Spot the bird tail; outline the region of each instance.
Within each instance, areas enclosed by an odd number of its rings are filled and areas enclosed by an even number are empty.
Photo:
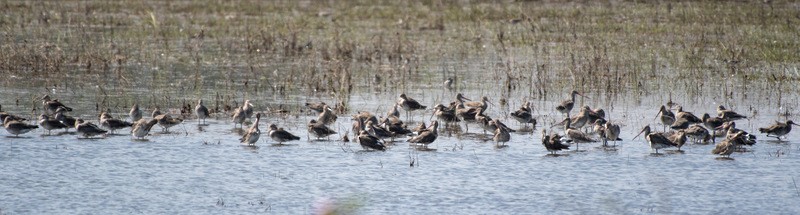
[[[762,133],[767,133],[767,130],[769,129],[765,128],[759,128],[758,130]]]

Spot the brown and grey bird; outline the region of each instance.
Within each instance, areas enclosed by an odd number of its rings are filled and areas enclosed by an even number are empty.
[[[496,144],[496,146],[505,146],[505,143],[509,141],[511,137],[509,131],[501,125],[498,125],[499,120],[495,119],[490,122],[491,124],[495,124],[496,129],[495,129],[493,138],[492,139]]]
[[[603,141],[603,146],[608,146],[608,142],[609,140],[614,142],[614,146],[616,146],[616,141],[623,140],[619,138],[620,130],[620,126],[607,121],[607,120],[601,118],[596,121],[595,126],[595,131],[599,134]]]
[[[377,126],[371,121],[366,121],[365,126],[365,130],[371,135],[382,139],[386,138],[390,138],[394,136],[394,134],[383,127]]]
[[[666,106],[662,105],[659,111],[658,116],[663,126],[664,131],[666,131],[666,127],[671,125],[676,122],[676,118],[673,112],[665,107]]]
[[[703,121],[691,112],[684,111],[681,105],[677,107],[676,120],[680,119],[684,119],[690,123],[702,123]]]
[[[326,125],[330,125],[334,123],[335,123],[338,118],[338,117],[329,106],[325,105],[322,112],[319,115],[317,119],[318,122],[323,124]]]
[[[391,117],[398,118],[399,120],[400,115],[400,111],[398,110],[398,106],[400,105],[395,104],[393,105],[392,105],[391,109],[387,112],[387,116],[385,117],[389,118]]]
[[[158,125],[162,127],[164,132],[168,133],[169,131],[168,129],[183,122],[183,119],[171,117],[169,114],[160,114],[153,117],[158,121]]]
[[[568,118],[570,115],[570,113],[574,106],[575,102],[575,95],[579,95],[585,98],[589,98],[578,92],[573,90],[570,94],[570,98],[561,102],[556,108],[557,111],[564,114],[567,114]]]
[[[719,105],[717,109],[718,117],[719,117],[726,120],[727,121],[733,120],[746,119],[747,117],[743,115],[737,113],[731,110],[726,109],[724,106],[720,105]]]
[[[138,104],[134,104],[129,112],[129,116],[132,122],[136,122],[142,119],[143,112],[140,109]]]
[[[734,140],[742,138],[743,134],[745,133],[741,131],[739,132],[734,134],[731,138],[727,138],[716,145],[714,149],[712,150],[712,154],[717,154],[723,157],[727,157],[729,158],[731,154],[735,151],[736,151],[737,145],[736,141],[734,141]]]
[[[308,128],[308,132],[314,136],[318,139],[332,135],[338,133],[325,125],[317,122],[317,121],[313,119],[309,121]]]
[[[463,102],[466,107],[475,108],[482,108],[480,109],[486,110],[488,107],[488,102],[490,102],[487,96],[482,96],[480,101],[473,101]]]
[[[448,77],[447,80],[444,81],[443,86],[444,86],[446,90],[451,91],[453,91],[454,88],[453,87],[454,79],[452,77]]]
[[[260,137],[260,130],[258,126],[259,126],[261,115],[262,117],[261,113],[257,113],[256,116],[256,120],[240,139],[239,139],[241,143],[246,144],[252,146],[256,144]]]
[[[605,119],[605,112],[603,109],[599,108],[595,109],[591,109],[587,110],[588,119],[587,124],[595,124],[597,120],[601,119]],[[586,106],[587,108],[589,107],[587,106]]]
[[[397,117],[393,117],[391,118],[384,118],[380,125],[380,126],[388,131],[393,134],[393,138],[396,137],[407,136],[413,134],[413,131],[409,130],[402,121],[394,121],[390,120]]]
[[[432,143],[437,139],[438,135],[438,121],[433,120],[431,124],[430,128],[420,133],[419,135],[415,136],[408,140],[408,142],[412,143],[416,143],[418,145],[423,145],[421,146],[426,147],[431,143]]]
[[[371,135],[365,130],[361,130],[356,138],[358,142],[362,147],[363,149],[368,150],[374,150],[385,151],[386,147],[382,140],[379,138]]]
[[[723,118],[717,117],[712,117],[707,113],[705,113],[702,117],[703,125],[707,128],[711,129],[711,133],[715,133],[715,129],[718,127],[722,126],[726,121],[730,121]]]
[[[649,125],[647,125],[634,138],[635,140],[639,135],[644,134],[645,138],[649,144],[651,149],[654,149],[658,155],[658,150],[660,149],[672,147],[676,147],[676,145],[667,138],[664,133],[658,132],[652,133]]]
[[[73,117],[65,115],[66,109],[62,108],[58,108],[54,117],[54,118],[62,123],[63,124],[68,126],[64,129],[68,132],[70,127],[71,128],[75,126],[72,125],[75,125],[76,119]]]
[[[526,101],[519,109],[509,114],[516,120],[521,123],[527,128],[527,124],[531,124],[535,128],[537,123],[536,119],[534,117],[533,118],[531,105],[529,101]]]
[[[49,95],[44,95],[42,98],[43,107],[47,114],[49,115],[53,115],[59,107],[63,107],[66,111],[72,111],[72,108],[66,106],[57,100],[52,100]]]
[[[559,151],[564,150],[568,150],[570,145],[567,143],[563,143],[560,135],[556,134],[547,135],[546,130],[547,129],[542,129],[542,143],[546,149],[551,153],[549,154],[555,154]]]
[[[11,116],[3,116],[6,118],[2,118],[4,128],[5,128],[8,133],[13,134],[17,138],[20,134],[24,134],[29,132],[39,127],[38,125],[31,125],[22,121],[14,120],[9,117]]]
[[[678,150],[679,151],[681,151],[681,147],[685,144],[687,140],[687,136],[684,130],[677,130],[679,131],[675,132],[669,136],[668,137],[669,141],[673,143]]]
[[[95,124],[90,122],[86,122],[82,119],[78,118],[79,119],[76,119],[75,127],[78,134],[84,138],[90,138],[96,136],[103,135],[107,134],[108,131],[100,128],[96,125]]]
[[[151,119],[147,120],[145,119],[141,119],[135,122],[134,121],[131,131],[131,135],[135,138],[141,140],[148,135],[150,131],[155,124],[159,121],[155,119]]]
[[[417,101],[412,98],[409,97],[404,94],[400,94],[398,103],[406,112],[406,120],[408,121],[409,116],[409,112],[417,110],[423,110],[427,108],[426,106],[422,105]]]
[[[234,129],[238,123],[239,126],[240,124],[240,128],[242,128],[245,120],[246,118],[246,114],[243,110],[242,107],[237,107],[234,111],[232,118],[232,120],[234,123]]]
[[[21,121],[25,121],[28,119],[9,113],[2,110],[2,106],[0,106],[0,119],[5,120],[9,120],[18,121],[23,122]],[[1,120],[0,122],[2,122]]]
[[[790,132],[792,128],[792,125],[799,125],[790,120],[787,121],[783,123],[779,122],[776,121],[776,123],[768,127],[764,128],[759,128],[760,133],[766,133],[768,137],[774,137],[778,139],[779,140]]]
[[[571,140],[572,140],[572,142],[576,144],[576,150],[579,150],[579,143],[583,143],[596,142],[598,141],[594,139],[585,133],[579,130],[572,127],[571,126],[571,120],[566,120],[565,123],[565,136]]]
[[[687,128],[687,129],[683,130],[688,138],[692,138],[695,143],[707,143],[707,142],[712,140],[712,137],[707,129],[697,124],[694,124]]]
[[[242,110],[245,115],[245,119],[249,119],[252,118],[254,112],[254,108],[250,100],[245,100],[243,107],[242,105]]]
[[[42,128],[46,130],[48,135],[52,134],[51,133],[51,130],[68,128],[69,126],[66,125],[55,119],[51,119],[48,115],[42,114],[39,117],[38,125],[42,127]]]
[[[209,117],[209,111],[207,107],[205,105],[204,107],[203,101],[204,100],[200,99],[198,100],[198,104],[196,105],[194,110],[196,115],[198,119],[198,125],[202,119],[202,123],[205,124],[205,120]]]
[[[476,121],[476,115],[480,113],[479,112],[478,109],[474,108],[469,108],[465,107],[462,103],[458,103],[456,107],[455,113],[458,118],[465,123],[466,131],[466,132],[470,131],[468,129],[468,124],[471,123],[475,123]]]
[[[309,103],[305,103],[305,106],[314,111],[318,113],[324,112],[323,111],[324,109],[327,104],[324,102],[313,102]]]
[[[113,134],[115,130],[122,129],[133,126],[133,123],[118,119],[113,118],[111,115],[106,112],[102,112],[100,116],[100,121],[101,127],[108,130]]]
[[[444,122],[446,126],[451,124],[452,123],[457,123],[461,121],[456,115],[456,114],[455,110],[452,110],[448,108],[441,104],[439,104],[434,107],[434,114],[437,118],[437,119],[442,121]]]
[[[284,141],[285,142],[297,140],[300,140],[300,137],[294,135],[289,132],[284,130],[283,128],[279,128],[274,124],[270,124],[268,133],[271,139],[272,139],[277,142],[278,142],[278,145],[282,145]]]
[[[740,129],[736,128],[736,123],[733,121],[728,121],[721,126],[715,129],[718,129],[716,130],[723,129],[721,130],[727,131],[726,134],[726,138],[730,138],[732,137],[737,133],[741,132],[743,133],[739,138],[735,139],[734,138],[735,145],[740,146],[751,146],[757,143],[757,140],[755,135],[750,134],[747,132]]]

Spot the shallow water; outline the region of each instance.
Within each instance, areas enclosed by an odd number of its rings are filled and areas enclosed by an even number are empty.
[[[581,152],[567,151],[551,157],[540,143],[541,128],[548,128],[559,116],[552,108],[553,101],[538,101],[535,108],[540,115],[540,124],[533,133],[513,133],[507,147],[497,149],[476,125],[470,125],[470,135],[442,134],[431,147],[436,151],[418,151],[399,140],[385,152],[365,152],[355,143],[342,143],[336,135],[331,140],[309,141],[304,124],[315,116],[308,114],[286,116],[268,115],[260,126],[264,133],[256,148],[243,146],[238,143],[239,136],[228,119],[208,120],[208,126],[198,126],[196,121],[188,120],[167,134],[155,132],[147,141],[133,141],[129,135],[110,136],[103,139],[78,139],[73,135],[43,136],[39,129],[20,138],[0,137],[0,190],[4,191],[0,198],[2,212],[13,214],[187,213],[192,214],[245,213],[311,213],[319,202],[334,199],[360,205],[359,211],[369,214],[386,213],[418,213],[435,214],[480,213],[500,214],[519,213],[619,214],[666,213],[737,214],[741,213],[800,214],[800,191],[795,182],[800,175],[792,170],[800,167],[797,151],[800,138],[796,131],[789,135],[786,142],[776,142],[758,133],[759,143],[744,153],[734,153],[731,160],[721,160],[710,154],[713,144],[684,146],[682,154],[663,150],[661,155],[654,155],[642,139],[630,140],[647,123],[660,130],[653,117],[656,111],[654,105],[626,103],[606,112],[613,120],[623,125],[622,139],[614,151],[601,149],[599,143],[580,144]],[[393,95],[364,94],[351,101],[355,109],[375,111],[381,116],[393,101]],[[277,147],[266,135],[268,123],[275,123],[303,138]],[[752,132],[776,119],[778,110],[761,112],[761,117],[737,122],[740,128]],[[522,125],[502,116],[507,108],[491,105],[489,114],[515,128]],[[686,107],[698,114],[705,112],[714,113],[715,105],[687,103]],[[343,133],[350,125],[349,116],[341,115],[335,127]],[[412,113],[412,125],[429,118],[431,111]],[[440,96],[427,95],[417,98],[427,104],[439,100]],[[647,104],[661,98],[644,97],[641,104]],[[519,101],[511,101],[511,107],[518,106]],[[83,116],[91,118],[88,110]],[[127,129],[117,133],[127,134]]]

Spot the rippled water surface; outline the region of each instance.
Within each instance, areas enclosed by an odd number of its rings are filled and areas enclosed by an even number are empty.
[[[275,123],[303,138],[280,147],[264,135],[256,148],[239,145],[237,132],[227,118],[209,121],[207,126],[199,126],[192,118],[165,134],[156,132],[145,141],[133,141],[125,130],[103,139],[84,140],[72,135],[43,136],[40,129],[19,138],[2,137],[0,147],[0,207],[5,214],[117,214],[121,213],[162,214],[277,213],[308,214],[325,201],[347,202],[365,213],[442,214],[482,213],[499,214],[530,213],[617,214],[666,213],[735,214],[799,214],[800,191],[795,182],[799,178],[798,134],[795,130],[784,143],[758,134],[759,142],[747,152],[733,154],[733,160],[720,160],[710,153],[713,144],[684,146],[684,153],[667,152],[654,156],[642,139],[630,140],[647,123],[661,130],[653,118],[656,106],[648,103],[659,98],[645,98],[641,104],[616,105],[616,109],[606,111],[613,120],[623,125],[622,139],[614,151],[601,149],[599,143],[581,144],[581,152],[567,151],[558,156],[548,156],[540,141],[541,129],[548,129],[559,115],[552,109],[553,101],[540,101],[533,103],[541,123],[534,132],[514,132],[507,148],[496,148],[476,125],[470,126],[470,133],[461,135],[443,133],[431,147],[436,151],[417,151],[401,139],[385,152],[365,152],[355,143],[342,143],[337,136],[321,141],[308,140],[304,125],[314,114],[268,115],[260,126],[265,135],[268,123]],[[352,101],[354,109],[377,111],[381,115],[393,101],[392,96],[368,96]],[[751,132],[772,122],[778,113],[764,111],[755,119],[739,121],[739,127]],[[503,107],[490,106],[489,114],[506,122],[512,127],[522,126],[503,116]],[[685,105],[691,111],[714,113],[715,103]],[[431,111],[412,113],[412,126],[429,118]],[[341,115],[335,127],[343,133],[350,123],[348,115]],[[427,95],[417,98],[425,103],[432,103],[439,97]]]

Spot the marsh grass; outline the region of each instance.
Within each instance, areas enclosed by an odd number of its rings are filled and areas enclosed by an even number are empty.
[[[458,90],[497,95],[517,106],[518,99],[559,100],[569,91],[576,89],[602,99],[607,106],[631,96],[659,96],[664,102],[669,91],[684,103],[695,103],[710,99],[719,102],[751,100],[777,108],[797,104],[798,64],[800,57],[798,4],[790,1],[699,2],[645,3],[634,2],[488,1],[456,2],[422,1],[332,2],[294,1],[5,1],[0,7],[4,15],[0,19],[3,35],[0,51],[0,73],[4,90],[3,103],[18,100],[27,101],[43,93],[62,92],[89,106],[123,109],[135,103],[176,108],[197,98],[214,100],[213,110],[224,113],[249,98],[258,97],[255,105],[292,111],[301,109],[302,102],[278,104],[277,100],[332,100],[346,113],[353,92],[397,93],[409,91],[438,89],[446,77],[456,77]]]

